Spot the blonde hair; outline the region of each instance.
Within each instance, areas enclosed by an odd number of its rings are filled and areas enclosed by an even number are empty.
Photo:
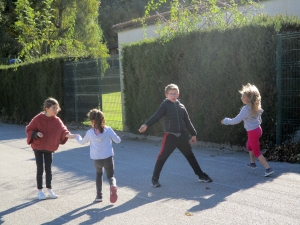
[[[177,91],[179,95],[179,89],[177,85],[176,84],[172,84],[172,83],[168,85],[165,87],[165,94],[169,94],[167,93],[171,90],[177,90]]]
[[[241,90],[239,90],[240,93],[245,96],[249,99],[249,103],[251,104],[252,112],[253,113],[259,111],[257,110],[261,110],[261,97],[260,93],[258,89],[255,85],[251,85],[249,82],[247,85],[243,85]]]
[[[94,121],[94,129],[97,129],[101,132],[99,133],[103,133],[105,124],[105,120],[103,112],[98,109],[92,109],[92,111],[91,109],[87,115],[90,121]]]

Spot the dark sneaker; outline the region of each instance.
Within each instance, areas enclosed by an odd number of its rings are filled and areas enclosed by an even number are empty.
[[[95,200],[93,201],[98,202],[102,202],[102,197],[100,196],[96,196]]]
[[[205,183],[209,182],[212,182],[213,180],[205,173],[200,174],[202,175],[198,175],[200,183],[201,182],[207,182]]]
[[[115,186],[111,186],[110,189],[110,201],[111,203],[115,203],[116,202],[118,197],[117,192],[117,187]]]
[[[157,188],[157,187],[161,187],[160,182],[159,184],[158,180],[154,179],[152,179],[152,187]]]
[[[247,164],[248,167],[254,169],[257,167],[255,163],[251,163],[251,162]]]
[[[275,172],[270,168],[266,169],[266,170],[264,174],[265,177],[267,177]]]

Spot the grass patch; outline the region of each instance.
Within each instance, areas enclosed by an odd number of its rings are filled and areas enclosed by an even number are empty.
[[[109,126],[115,130],[123,131],[122,116],[122,107],[121,96],[121,92],[111,92],[113,93],[103,94],[102,97],[102,113],[103,111],[105,117],[106,125]],[[84,121],[83,124],[86,125],[90,125],[90,121]]]

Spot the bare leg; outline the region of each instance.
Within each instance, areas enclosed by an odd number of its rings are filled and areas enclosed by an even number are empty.
[[[255,157],[252,151],[249,151],[250,161],[250,163],[255,163]]]
[[[265,158],[263,155],[260,155],[258,158],[258,159],[265,168],[266,169],[270,168],[270,167]]]

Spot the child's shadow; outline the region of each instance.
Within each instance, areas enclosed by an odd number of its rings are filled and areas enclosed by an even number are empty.
[[[114,205],[109,205],[102,208],[93,208],[85,210],[84,209],[89,207],[93,205],[97,205],[102,203],[96,203],[94,202],[87,205],[80,207],[69,212],[53,220],[42,224],[42,225],[63,224],[69,222],[78,218],[85,215],[88,215],[90,219],[80,224],[91,224],[95,223],[95,218],[98,218],[102,211],[104,211],[112,207]],[[103,216],[102,220],[104,218]]]
[[[1,225],[4,221],[2,219],[3,216],[16,212],[16,211],[24,209],[24,208],[32,206],[32,205],[37,203],[41,201],[37,199],[35,199],[30,201],[29,201],[25,203],[15,206],[4,211],[0,212],[0,223]]]
[[[63,224],[79,218],[83,216],[90,219],[83,222],[77,223],[78,224],[84,225],[88,225],[97,223],[101,221],[106,217],[126,212],[145,204],[149,203],[150,202],[146,200],[146,201],[142,199],[145,203],[141,203],[141,198],[137,194],[134,198],[128,201],[123,204],[115,206],[115,208],[113,204],[102,207],[101,206],[104,202],[95,203],[95,202],[89,204],[78,208],[71,211],[53,220],[46,223],[44,223],[41,225]],[[95,206],[92,208],[90,208],[90,206]],[[88,209],[84,210],[86,208],[90,209]]]

